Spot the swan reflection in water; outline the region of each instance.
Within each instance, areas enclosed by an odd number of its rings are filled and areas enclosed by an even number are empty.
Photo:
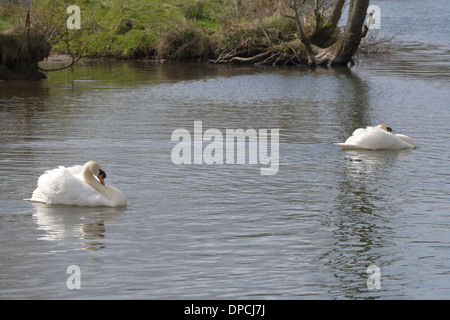
[[[412,153],[412,149],[404,149],[402,150],[381,150],[377,151],[363,150],[343,150],[345,164],[342,168],[342,173],[339,182],[340,193],[336,202],[339,212],[360,212],[371,213],[373,208],[383,208],[390,211],[394,210],[391,203],[393,191],[392,186],[392,181],[396,179],[397,175],[403,175],[406,173],[397,170],[397,163]]]
[[[359,172],[363,173],[367,175],[371,172],[379,172],[380,168],[384,167],[385,171],[396,159],[402,159],[409,155],[412,151],[411,149],[393,150],[376,150],[378,151],[370,150],[358,150],[354,149],[352,150],[343,150],[345,160],[347,160],[347,172]]]
[[[60,205],[50,205],[39,203],[32,203],[36,211],[33,215],[33,217],[38,226],[38,229],[46,232],[37,240],[58,241],[72,241],[79,238],[84,249],[91,250],[98,250],[105,246],[103,239],[108,228],[108,222],[112,222],[118,220],[127,209],[126,207],[118,207],[114,208],[108,207],[84,207]]]

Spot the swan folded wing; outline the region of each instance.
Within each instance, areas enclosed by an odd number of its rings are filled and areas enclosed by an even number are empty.
[[[361,140],[358,144],[365,149],[380,150],[384,149],[397,150],[409,148],[413,148],[415,145],[410,138],[404,135],[396,134],[389,133],[383,130],[377,128],[373,128],[377,130],[372,130],[359,137]],[[401,136],[404,137],[409,138],[410,143],[402,139]]]
[[[68,173],[74,176],[79,177],[79,179],[82,179],[82,172],[83,166],[77,165],[74,166],[66,168]]]
[[[38,179],[37,188],[34,190],[30,201],[33,201],[47,203],[52,203],[52,199],[60,192],[61,186],[61,179],[66,171],[65,167],[61,166],[55,169],[45,171]]]
[[[108,199],[82,180],[81,171],[82,167],[78,166],[67,168],[61,166],[55,169],[49,170],[39,177],[38,182],[38,186],[35,190],[30,201],[42,202],[50,204],[78,205],[83,206],[90,206],[107,205]]]
[[[39,188],[36,188],[33,192],[31,198],[24,200],[35,202],[48,203],[49,199],[48,198],[45,194],[43,194]]]
[[[65,177],[64,188],[58,195],[55,199],[59,204],[73,205],[84,206],[92,206],[107,205],[108,199],[104,195],[100,193],[94,188],[76,175],[69,175]]]
[[[372,150],[391,149],[395,149],[414,148],[415,144],[412,139],[407,136],[399,134],[396,135],[383,130],[377,127],[369,127],[365,128],[356,129],[350,137],[343,143],[335,143],[345,149],[367,149]]]
[[[378,128],[370,127],[364,131],[350,137],[348,140],[350,140],[352,144],[358,145],[360,147],[366,149],[371,149],[375,150],[380,149],[390,149],[395,142],[393,138],[392,134]]]
[[[363,148],[358,145],[358,137],[365,133],[366,129],[364,128],[358,128],[360,129],[356,129],[348,139],[343,143],[336,143],[334,144],[343,147],[341,148],[348,149],[361,149]]]
[[[389,136],[390,134],[385,131],[375,127],[369,127],[363,128],[356,129],[350,137],[343,143],[337,143],[335,144],[347,149],[374,149],[372,150],[381,149],[387,149],[391,146],[392,142]]]
[[[416,145],[413,139],[408,136],[401,134],[396,134],[397,137],[407,144],[409,145],[405,147],[414,148],[416,147]]]

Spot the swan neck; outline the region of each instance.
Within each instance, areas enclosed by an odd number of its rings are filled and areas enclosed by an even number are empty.
[[[83,170],[83,178],[85,182],[94,188],[99,192],[105,196],[106,196],[105,190],[106,188],[106,186],[101,185],[101,183],[97,180],[95,178],[87,169],[86,171],[84,167]]]

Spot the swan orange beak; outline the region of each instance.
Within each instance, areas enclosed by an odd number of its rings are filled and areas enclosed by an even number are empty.
[[[98,177],[102,185],[105,186],[105,183],[104,178],[106,178],[106,173],[102,170],[98,170],[100,171]]]

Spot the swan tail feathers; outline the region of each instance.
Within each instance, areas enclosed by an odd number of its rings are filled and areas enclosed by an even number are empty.
[[[362,149],[362,148],[356,145],[351,144],[347,143],[334,143],[334,144],[343,148],[344,149]]]
[[[39,188],[36,188],[33,192],[31,198],[25,200],[33,202],[49,203],[49,198],[45,195],[42,192]]]

